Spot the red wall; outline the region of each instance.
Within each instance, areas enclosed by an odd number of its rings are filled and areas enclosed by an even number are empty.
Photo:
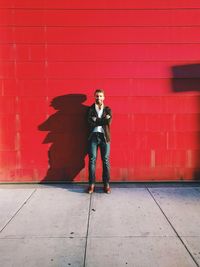
[[[92,0],[0,0],[0,153],[0,182],[76,181],[87,181],[86,131],[84,117],[87,107],[93,103],[93,91],[97,88],[103,88],[106,93],[106,102],[113,110],[111,158],[112,172],[112,181],[193,180],[199,179],[200,159],[200,98],[199,94],[200,80],[200,2],[196,0],[151,1],[147,0],[136,1],[108,0],[96,1]],[[99,181],[101,177],[101,163],[98,157],[97,174]]]

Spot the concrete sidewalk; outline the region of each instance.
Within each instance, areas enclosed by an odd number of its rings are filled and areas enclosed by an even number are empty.
[[[99,184],[97,190],[92,196],[84,193],[88,185],[64,185],[60,184],[48,185],[0,185],[0,267],[23,267],[70,266],[79,267],[83,266],[92,267],[120,267],[124,266],[139,267],[187,267],[200,266],[200,184],[147,184],[113,184],[111,195],[102,193],[102,188]]]

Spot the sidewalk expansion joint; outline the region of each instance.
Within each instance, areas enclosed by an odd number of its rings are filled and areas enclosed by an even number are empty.
[[[88,211],[88,216],[87,227],[86,238],[85,245],[84,260],[83,267],[85,267],[86,261],[87,247],[88,237],[89,229],[90,217],[91,209],[92,197],[92,193],[90,196],[89,208]]]
[[[30,194],[30,195],[23,203],[19,208],[13,215],[6,223],[2,228],[0,231],[0,233],[5,229],[8,224],[12,221],[14,217],[18,214],[25,204],[27,204],[27,203],[35,192],[36,192],[37,188]]]
[[[182,244],[185,248],[186,250],[189,254],[192,259],[193,260],[197,267],[200,267],[198,263],[190,251],[187,246],[182,239],[181,236],[180,236],[175,228],[168,218],[166,214],[165,214],[163,210],[153,195],[147,186],[146,187],[146,188],[152,198],[164,216],[171,227]]]

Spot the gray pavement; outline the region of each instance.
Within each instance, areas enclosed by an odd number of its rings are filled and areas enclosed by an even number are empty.
[[[131,184],[112,184],[112,193],[108,195],[103,193],[101,184],[97,185],[96,193],[89,195],[85,193],[87,185],[73,184],[74,185],[60,184],[43,185],[35,184],[0,184],[0,267],[41,267],[51,266],[98,267],[120,267],[124,266],[139,267],[189,267],[200,266],[200,183],[133,183]]]

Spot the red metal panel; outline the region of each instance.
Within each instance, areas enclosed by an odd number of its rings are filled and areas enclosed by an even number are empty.
[[[196,31],[193,31],[193,26],[187,27],[162,27],[158,25],[155,27],[151,27],[147,26],[141,27],[134,26],[130,27],[107,27],[109,26],[101,27],[46,27],[46,39],[48,44],[55,43],[65,44],[68,43],[73,43],[88,44],[86,43],[99,44],[112,43],[116,44],[143,43],[160,43],[158,44],[167,43],[200,43],[200,35],[196,33],[200,31],[199,27],[196,27]],[[42,32],[44,28],[26,28],[16,28],[15,31],[16,35],[15,40],[19,42],[23,42],[26,40],[30,40],[32,43],[39,42],[38,38]],[[43,35],[41,37],[40,42],[43,41]],[[31,33],[34,32],[34,35]]]
[[[12,182],[14,177],[16,165],[17,160],[15,159],[17,158],[16,155],[17,153],[14,151],[0,151],[0,161],[1,171],[0,169],[1,182]],[[20,181],[19,176],[18,177],[17,181]]]
[[[18,95],[21,96],[27,96],[32,97],[39,96],[43,96],[43,97],[48,95],[47,82],[47,81],[43,79],[37,80],[31,80],[31,81],[27,79],[28,80],[20,80],[20,82],[18,82]]]
[[[151,131],[164,132],[173,131],[174,129],[174,118],[173,114],[159,114],[155,113],[157,114],[147,114],[145,115],[146,119],[146,129],[148,132]],[[138,117],[138,122],[140,119],[141,114],[140,116],[140,114],[136,116]],[[137,124],[135,128],[137,132]]]
[[[15,54],[15,47],[14,45],[2,44],[4,45],[0,45],[0,60],[3,61],[7,61],[14,60],[16,55]]]
[[[113,108],[111,159],[112,181],[186,180],[199,179],[199,153],[200,149],[199,134],[199,82],[200,2],[196,0],[168,1],[121,1],[123,0],[109,1],[103,0],[98,2],[90,0],[83,1],[23,0],[2,0],[0,4],[0,108],[0,181],[14,182],[25,181],[87,181],[88,173],[87,167],[88,161],[85,148],[86,142],[84,117],[87,107],[93,103],[93,93],[96,88],[104,88],[106,93],[106,103]],[[101,162],[98,156],[97,169],[97,180],[101,182]]]
[[[190,168],[197,168],[195,167],[199,166],[200,162],[200,150],[188,150],[186,151],[187,159],[187,167]]]
[[[18,113],[23,114],[30,114],[28,113],[35,114],[48,114],[48,107],[50,103],[47,97],[41,97],[32,96],[28,97],[20,97],[19,102],[18,109]],[[37,127],[37,125],[34,126]]]
[[[17,98],[13,96],[0,96],[0,105],[1,109],[0,110],[0,114],[15,114],[17,109]]]
[[[159,166],[168,167],[172,166],[177,167],[183,167],[187,165],[187,155],[185,150],[156,150],[155,153],[155,166]]]
[[[45,44],[41,45],[34,45],[30,44],[26,45],[21,45],[17,44],[16,47],[16,55],[15,59],[18,61],[44,61],[46,58],[46,53]]]
[[[180,113],[187,114],[194,113],[198,114],[199,112],[199,100],[200,100],[199,96],[186,96],[180,97],[182,96],[179,96],[175,97],[167,97],[165,98],[166,108],[168,113],[175,113],[173,114]]]
[[[132,87],[132,83],[133,82],[128,79],[94,79],[94,76],[93,78],[85,79],[65,79],[67,78],[61,79],[48,79],[48,94],[51,96],[62,94],[64,89],[69,93],[73,93],[75,92],[84,94],[87,90],[87,96],[93,96],[93,93],[92,88],[105,88],[106,92],[106,96],[126,96],[130,94],[130,91]],[[121,89],[123,88],[124,90]]]
[[[200,44],[128,44],[124,45],[120,44],[114,45],[106,44],[96,45],[92,44],[88,45],[89,44],[57,45],[47,45],[43,44],[39,45],[27,44],[26,45],[22,44],[4,44],[0,46],[0,56],[1,60],[36,61],[46,60],[51,61],[123,61],[183,61],[187,61],[200,60],[199,52]]]
[[[66,60],[73,61],[135,61],[185,61],[200,60],[199,49],[200,51],[200,44],[122,44],[117,44],[113,45],[105,44],[98,45],[90,44],[92,45],[82,44],[64,45],[47,45],[46,54],[48,61],[64,61]],[[39,50],[44,48],[44,46],[32,46],[31,48]],[[21,46],[24,51],[28,46]],[[44,58],[45,55],[41,53]]]
[[[2,10],[2,16],[0,19],[0,25],[13,25],[13,23],[17,26],[21,26],[25,25],[30,26],[89,26],[150,26],[194,26],[192,25],[199,26],[200,24],[200,9],[192,9],[162,10],[119,10],[46,10],[42,9],[40,10],[32,9],[33,10],[28,9],[26,10],[16,9],[14,15],[11,10]]]
[[[17,83],[16,79],[3,79],[5,80],[1,80],[1,96],[17,96],[19,95],[18,86],[17,88]]]
[[[27,63],[29,62],[22,62],[24,63],[19,62],[16,67],[16,74],[19,79],[43,79],[45,76],[45,62],[33,62]]]
[[[1,95],[4,96],[47,96],[48,89],[47,88],[47,81],[43,79],[32,80],[28,79],[24,80],[17,80],[13,78],[14,79],[9,79],[1,80]]]
[[[43,8],[44,6],[45,1],[43,0],[28,0],[30,1],[22,0],[1,0],[0,5],[0,7],[7,8],[31,8],[29,9],[36,8]]]
[[[30,1],[22,0],[1,0],[0,7],[9,8],[11,7],[16,8],[44,8],[53,9],[57,8],[66,9],[128,9],[137,9],[137,8],[141,9],[146,8],[151,9],[168,8],[166,9],[173,8],[200,8],[199,0],[192,0],[189,2],[186,0],[178,0],[174,1],[172,0],[164,1],[154,0],[150,2],[148,0],[144,0],[137,2],[130,0],[123,2],[120,0],[110,1],[104,0],[100,2],[89,0],[85,1],[77,0],[70,1],[62,0],[53,1],[55,0],[28,0]]]
[[[93,91],[88,89],[97,88],[104,88],[106,92],[106,96],[110,97],[117,96],[159,96],[172,95],[172,87],[170,79],[154,78],[149,79],[147,78],[143,79],[135,78],[123,78],[115,77],[117,78],[93,79],[89,78],[83,79],[85,78],[79,79],[65,79],[67,78],[59,79],[48,79],[48,94],[51,96],[62,94],[64,88],[70,93],[74,93],[74,91],[84,94],[87,90],[87,95],[93,95]],[[192,91],[184,93],[187,95],[198,95],[198,92]]]
[[[15,77],[15,69],[16,67],[15,62],[0,62],[0,79],[16,78]]]
[[[46,31],[45,26],[41,27],[15,27],[14,30],[13,36],[15,43],[28,43],[30,46],[30,44],[41,43],[46,43],[47,39],[45,35],[46,35]]]
[[[199,132],[169,132],[168,135],[168,139],[167,141],[169,150],[170,149],[187,149],[196,150],[200,148],[199,138],[200,136]]]
[[[1,38],[0,39],[0,43],[13,43],[14,41],[14,28],[10,27],[3,26],[1,27],[0,25],[0,34]]]
[[[0,145],[1,147],[1,151],[14,151],[15,149],[16,132],[14,131],[13,130],[10,134],[10,130],[3,129],[5,130],[4,131],[1,135]],[[12,131],[12,128],[11,129]]]
[[[120,0],[114,1],[110,1],[104,0],[100,2],[95,2],[91,0],[84,1],[84,3],[80,0],[76,0],[72,2],[70,1],[61,0],[54,2],[56,1],[50,0],[45,0],[45,5],[51,8],[59,7],[60,8],[87,9],[93,8],[98,9],[124,9],[129,8],[127,9],[141,8],[139,9],[148,8],[152,9],[161,8],[199,8],[200,6],[199,2],[197,0],[193,0],[188,3],[188,1],[187,0],[181,1],[182,0],[171,1],[173,0],[168,1],[164,1],[154,0],[150,2],[147,0],[138,1],[134,1],[130,0],[123,2]]]
[[[151,157],[150,150],[140,149],[142,150],[140,150],[136,152],[134,151],[130,151],[130,155],[129,159],[130,158],[129,162],[130,166],[150,166],[151,164]]]
[[[172,78],[173,76],[171,69],[171,66],[179,64],[176,62],[145,62],[141,61],[135,62],[103,62],[95,61],[93,62],[50,62],[47,66],[47,76],[54,79],[67,78],[67,79],[71,78],[73,79],[78,78],[88,78],[93,77],[97,79],[104,78],[166,78]],[[180,74],[182,78],[192,77],[196,78],[198,74],[188,73],[184,73]],[[23,66],[25,69],[33,67],[34,68],[34,64],[28,63],[24,63]],[[38,76],[34,75],[31,77],[37,78]],[[188,62],[183,62],[184,65]]]
[[[14,112],[13,114],[8,113],[6,114],[0,114],[0,126],[1,130],[0,139],[0,143],[1,151],[13,151],[15,150],[16,134],[16,130],[17,126],[15,121],[16,119]]]
[[[0,9],[0,25],[4,26],[5,24],[5,26],[10,25],[10,26],[14,25],[14,14],[13,10],[5,9]]]
[[[200,131],[200,126],[199,119],[193,114],[177,114],[175,115],[174,116],[174,121],[175,131],[192,131],[190,132],[196,131]]]

